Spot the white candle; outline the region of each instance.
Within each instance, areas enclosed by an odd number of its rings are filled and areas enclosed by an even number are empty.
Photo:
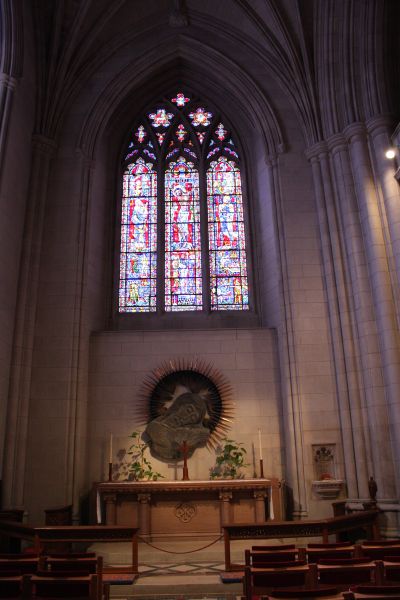
[[[259,457],[261,461],[262,459],[262,451],[261,434],[261,430],[259,427],[258,431],[259,449]]]
[[[114,434],[110,433],[109,454],[109,463],[112,463],[113,461],[113,435]]]

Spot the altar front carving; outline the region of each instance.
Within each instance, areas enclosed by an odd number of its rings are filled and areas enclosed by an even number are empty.
[[[217,535],[222,531],[222,527],[229,523],[262,523],[272,519],[280,520],[284,518],[282,511],[281,484],[278,479],[242,479],[238,480],[187,481],[105,482],[94,484],[94,490],[98,499],[98,520],[108,525],[125,525],[139,528],[139,535],[161,537],[166,536]]]

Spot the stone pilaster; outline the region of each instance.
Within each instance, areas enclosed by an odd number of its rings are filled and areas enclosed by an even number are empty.
[[[305,518],[308,514],[305,481],[304,456],[302,422],[302,412],[298,381],[296,347],[294,332],[294,326],[285,242],[284,221],[278,164],[277,159],[271,159],[267,163],[270,171],[271,195],[276,207],[276,223],[280,264],[282,275],[282,315],[279,336],[279,350],[282,378],[283,423],[286,451],[286,477],[288,485],[292,489],[294,506],[293,518],[298,519]]]
[[[10,380],[5,448],[4,475],[4,506],[22,507],[24,503],[24,483],[30,391],[35,320],[44,216],[51,159],[56,146],[53,140],[38,135],[33,137],[32,150],[32,164],[29,189],[29,195],[23,240],[20,278],[18,288],[15,330]]]
[[[359,477],[363,480],[366,487],[367,474],[361,466],[365,461],[365,451],[356,445],[353,435],[354,420],[359,420],[359,416],[353,414],[352,403],[354,396],[358,397],[358,383],[356,373],[354,352],[350,333],[352,329],[350,310],[347,291],[347,284],[343,261],[343,252],[339,235],[339,226],[334,197],[328,151],[326,143],[320,143],[311,148],[308,153],[313,176],[320,234],[323,266],[326,285],[330,328],[336,377],[336,388],[341,429],[346,481],[349,493],[353,495],[358,495],[360,486]]]
[[[393,469],[392,456],[400,456],[400,439],[398,410],[400,393],[400,360],[398,332],[388,258],[384,236],[384,226],[372,168],[365,126],[361,123],[355,123],[345,129],[345,134],[348,141],[351,164],[357,199],[374,305],[374,310],[378,331],[382,370],[375,362],[369,366],[375,378],[372,383],[374,387],[372,404],[368,404],[368,420],[374,437],[372,441],[375,448],[379,445],[379,438],[386,444],[379,449],[379,457],[374,455],[374,470],[381,496],[388,498],[393,497],[400,492],[400,473]],[[389,409],[396,419],[388,430],[387,413]],[[384,397],[381,391],[384,387]]]

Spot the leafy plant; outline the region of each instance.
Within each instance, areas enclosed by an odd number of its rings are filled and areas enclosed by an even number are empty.
[[[234,479],[243,478],[244,476],[240,470],[248,465],[245,461],[247,452],[243,445],[225,437],[222,441],[222,445],[218,446],[216,450],[216,463],[210,470],[210,478],[213,479]]]
[[[144,454],[148,448],[148,444],[141,439],[141,432],[135,430],[129,437],[134,440],[128,450],[122,449],[118,452],[118,458],[119,462],[114,465],[113,470],[119,480],[136,481],[142,480],[153,481],[165,477],[158,472],[154,471],[151,462]]]

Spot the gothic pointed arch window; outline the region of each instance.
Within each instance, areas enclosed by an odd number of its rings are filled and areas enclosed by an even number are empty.
[[[133,129],[124,156],[123,167],[118,309],[120,313],[168,313],[188,311],[204,312],[231,311],[248,311],[249,305],[246,240],[242,192],[241,168],[238,150],[232,134],[221,116],[190,95],[180,91],[156,105],[142,116]]]

